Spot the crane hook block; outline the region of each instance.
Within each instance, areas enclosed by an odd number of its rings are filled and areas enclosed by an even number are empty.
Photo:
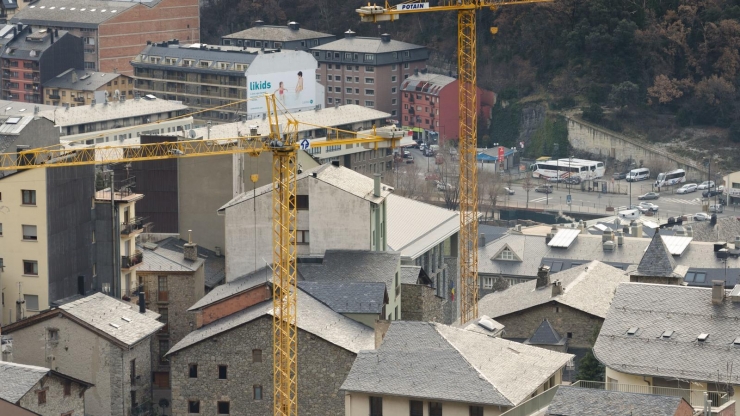
[[[490,32],[492,35],[496,35],[498,32],[498,27],[492,27],[490,28]]]

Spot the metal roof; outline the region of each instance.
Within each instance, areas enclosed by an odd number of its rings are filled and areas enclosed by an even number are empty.
[[[577,229],[560,229],[547,244],[549,247],[568,248],[572,244],[581,232],[581,230]]]
[[[663,241],[670,254],[675,256],[679,256],[688,248],[689,244],[692,240],[692,237],[682,236],[662,236]]]
[[[53,110],[42,111],[38,114],[54,122],[56,126],[63,127],[92,123],[110,120],[116,120],[134,117],[147,116],[164,113],[180,111],[184,111],[189,108],[178,101],[171,101],[159,99],[130,99],[122,102],[117,100],[105,103],[67,108],[58,107]]]
[[[387,199],[387,244],[390,249],[401,252],[404,257],[415,259],[442,242],[459,231],[459,211],[452,211],[432,205],[393,194],[390,194]]]
[[[65,26],[85,28],[97,28],[99,24],[120,15],[130,8],[136,6],[140,2],[124,1],[80,0],[39,0],[17,12],[10,21],[14,23],[22,22],[26,24],[42,26],[48,25],[55,26]],[[151,2],[142,1],[148,5],[155,4],[159,1]]]
[[[309,39],[335,37],[334,35],[324,33],[302,28],[295,30],[287,26],[260,25],[227,35],[222,36],[223,39],[238,39],[272,41],[284,42],[293,41],[297,41]]]
[[[439,95],[439,92],[446,86],[456,81],[456,79],[448,76],[428,73],[414,74],[402,82],[401,88],[402,90],[412,92],[417,92],[434,95]]]
[[[76,69],[70,69],[47,81],[43,85],[44,88],[49,88],[72,89],[82,91],[95,91],[110,82],[122,76],[121,74],[89,71]]]
[[[328,51],[366,53],[384,53],[397,52],[416,49],[427,49],[424,46],[412,44],[391,39],[389,42],[383,42],[381,38],[361,37],[352,36],[341,39],[322,45],[316,46],[309,49],[312,51]],[[424,59],[420,57],[420,60]]]

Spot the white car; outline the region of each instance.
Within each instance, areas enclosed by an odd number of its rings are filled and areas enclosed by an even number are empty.
[[[709,207],[709,211],[715,213],[722,213],[723,211],[723,205],[721,204],[711,204]]]
[[[715,184],[714,181],[703,181],[697,188],[697,189],[702,190],[711,188],[715,188]]]
[[[634,207],[639,210],[643,213],[646,213],[647,211],[658,212],[659,208],[659,206],[655,204],[648,202],[641,202],[638,206]]]
[[[693,192],[697,191],[698,187],[698,185],[694,183],[690,183],[684,185],[680,188],[676,190],[677,195],[678,194],[684,194]]]
[[[710,215],[706,213],[701,212],[699,213],[694,214],[693,219],[696,221],[706,221],[710,219]]]

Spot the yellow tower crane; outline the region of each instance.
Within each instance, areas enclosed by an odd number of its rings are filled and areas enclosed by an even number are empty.
[[[297,167],[296,156],[299,149],[298,130],[300,123],[286,111],[281,111],[286,119],[284,125],[279,122],[277,101],[273,95],[266,95],[270,131],[267,136],[244,136],[226,139],[192,140],[146,144],[93,147],[71,150],[67,149],[43,148],[31,149],[17,153],[0,153],[0,171],[19,170],[98,164],[123,163],[164,159],[197,157],[241,153],[257,156],[264,151],[272,151],[272,186],[273,278],[272,282],[273,294],[273,407],[275,416],[297,416],[297,316],[296,247],[296,185]],[[404,137],[404,132],[392,127],[373,129],[370,135],[324,126],[311,125],[336,132],[335,139],[312,143],[311,147],[320,147],[351,144],[361,144],[373,149],[397,147]]]
[[[476,158],[477,138],[477,123],[476,14],[477,10],[486,8],[493,10],[503,6],[532,3],[550,2],[554,0],[440,0],[438,5],[431,6],[429,2],[411,0],[392,7],[386,1],[384,6],[370,5],[364,6],[356,10],[363,22],[397,21],[403,14],[425,12],[458,11],[458,45],[457,49],[458,67],[459,107],[459,163],[460,245],[460,265],[459,269],[460,283],[460,319],[463,324],[478,317],[477,241],[478,233],[478,199]],[[497,33],[497,28],[491,28],[491,34]]]

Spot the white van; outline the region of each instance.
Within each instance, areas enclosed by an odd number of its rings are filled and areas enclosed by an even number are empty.
[[[631,182],[637,181],[646,180],[650,178],[650,173],[649,169],[645,168],[637,168],[639,169],[634,169],[629,172],[626,177],[626,181]]]

